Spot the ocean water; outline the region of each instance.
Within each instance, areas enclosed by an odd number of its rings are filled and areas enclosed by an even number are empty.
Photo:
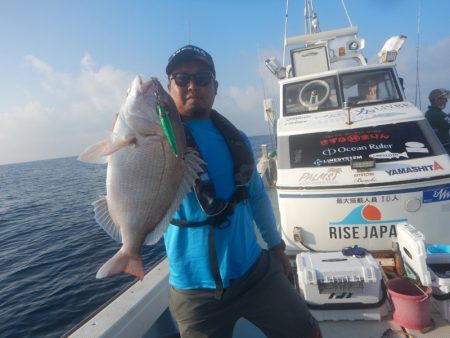
[[[106,166],[82,163],[73,157],[48,160],[0,166],[0,337],[59,337],[65,333],[130,284],[135,279],[125,274],[99,280],[95,278],[98,268],[121,247],[95,223],[91,203],[105,193]],[[144,268],[149,271],[165,254],[164,245],[161,241],[153,246],[144,246],[143,251]],[[260,154],[260,145],[264,143],[271,145],[271,140],[269,136],[250,137],[257,158]]]

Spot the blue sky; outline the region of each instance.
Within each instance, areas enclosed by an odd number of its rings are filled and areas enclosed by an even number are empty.
[[[105,137],[110,129],[114,114],[119,108],[131,79],[138,73],[145,77],[158,76],[165,87],[167,82],[164,71],[168,56],[180,46],[190,43],[200,46],[212,54],[216,64],[219,89],[215,107],[250,136],[264,134],[268,131],[263,119],[262,99],[277,95],[277,82],[264,67],[263,60],[271,56],[281,57],[282,53],[286,2],[282,0],[164,0],[133,1],[129,0],[40,0],[0,0],[0,93],[0,164],[77,155],[87,146]],[[426,109],[428,92],[434,88],[450,88],[450,26],[449,22],[450,2],[445,0],[344,0],[353,25],[359,26],[359,36],[366,39],[365,55],[370,60],[375,60],[378,51],[390,36],[401,34],[409,37],[398,58],[398,72],[405,80],[407,97],[414,103],[416,74],[416,55],[418,23],[418,9],[421,2],[419,50],[422,110]],[[341,0],[316,0],[314,4],[322,30],[340,28],[349,25]],[[303,0],[289,0],[288,36],[303,34]]]

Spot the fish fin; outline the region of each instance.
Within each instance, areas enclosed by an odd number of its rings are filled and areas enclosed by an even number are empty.
[[[156,243],[162,236],[171,220],[173,215],[179,207],[182,201],[190,190],[191,190],[195,180],[197,179],[199,173],[204,172],[201,165],[205,162],[198,156],[197,152],[188,148],[184,156],[184,160],[185,170],[177,192],[175,195],[171,205],[162,219],[152,232],[147,236],[144,242],[145,245],[151,245]]]
[[[136,277],[140,280],[143,280],[144,276],[144,271],[141,258],[132,257],[124,253],[122,249],[121,249],[100,268],[96,274],[96,278],[99,279],[110,276],[118,274],[123,272],[127,273]]]
[[[89,147],[85,150],[79,155],[78,160],[85,162],[92,163],[98,163],[100,164],[108,162],[108,156],[120,149],[128,145],[136,142],[136,136],[119,137],[116,135],[113,137],[107,138]]]
[[[115,240],[120,243],[122,243],[122,239],[119,227],[115,224],[110,215],[107,203],[106,195],[102,197],[91,204],[94,206],[95,219],[99,226]]]

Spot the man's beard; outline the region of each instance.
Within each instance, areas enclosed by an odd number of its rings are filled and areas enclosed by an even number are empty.
[[[184,113],[183,116],[185,117],[194,119],[199,118],[208,118],[210,114],[211,109],[201,109],[196,108],[196,109],[189,110]]]

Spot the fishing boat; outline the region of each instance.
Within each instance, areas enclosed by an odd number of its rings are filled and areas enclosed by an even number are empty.
[[[317,27],[317,16],[313,12],[310,17],[310,34],[285,38],[285,47],[290,47],[291,66],[283,67],[274,58],[266,60],[267,67],[279,78],[280,98],[280,113],[277,119],[277,147],[276,172],[266,184],[277,192],[282,234],[290,252],[294,254],[305,248],[316,250],[339,250],[344,247],[357,244],[371,250],[390,250],[396,237],[395,224],[404,221],[414,224],[416,228],[426,234],[427,240],[432,243],[450,243],[450,234],[447,230],[450,211],[450,161],[447,153],[419,109],[406,100],[401,79],[397,73],[394,62],[406,38],[398,35],[388,39],[379,53],[379,63],[369,66],[363,53],[364,40],[357,37],[358,30],[355,26],[323,32]],[[272,107],[266,104],[266,110],[271,111]],[[270,182],[276,176],[276,182]]]
[[[387,40],[380,52],[378,64],[368,64],[363,52],[365,41],[357,36],[358,28],[354,26],[321,32],[311,0],[306,0],[305,13],[308,23],[306,35],[285,37],[285,52],[289,51],[290,65],[272,58],[266,60],[266,65],[277,78],[279,86],[279,115],[273,119],[273,101],[265,100],[265,112],[276,125],[276,152],[270,153],[265,146],[257,168],[271,197],[294,272],[294,284],[304,296],[325,299],[325,303],[310,307],[319,318],[323,337],[450,337],[447,300],[440,301],[447,310],[447,316],[434,307],[431,311],[432,325],[416,330],[404,326],[392,317],[393,305],[387,301],[384,283],[391,277],[403,273],[402,254],[397,236],[399,224],[414,225],[416,237],[424,244],[450,244],[450,233],[447,229],[450,215],[450,158],[419,109],[407,100],[403,91],[402,81],[396,71],[395,60],[406,38],[397,35]],[[145,275],[145,280],[134,284],[65,336],[71,337],[178,337],[177,328],[168,310],[168,262],[164,259]],[[239,319],[232,337],[265,337],[259,329],[244,319]],[[365,306],[364,295],[355,301],[355,294],[367,288],[368,281],[377,281],[380,295],[374,306]],[[345,279],[339,273],[341,260],[349,264],[351,259],[366,259],[364,265]],[[315,276],[319,266],[308,266],[318,257],[328,257],[319,262],[327,278]],[[403,251],[413,257],[412,248]],[[343,259],[344,249],[350,252]],[[363,255],[353,250],[363,250]]]

